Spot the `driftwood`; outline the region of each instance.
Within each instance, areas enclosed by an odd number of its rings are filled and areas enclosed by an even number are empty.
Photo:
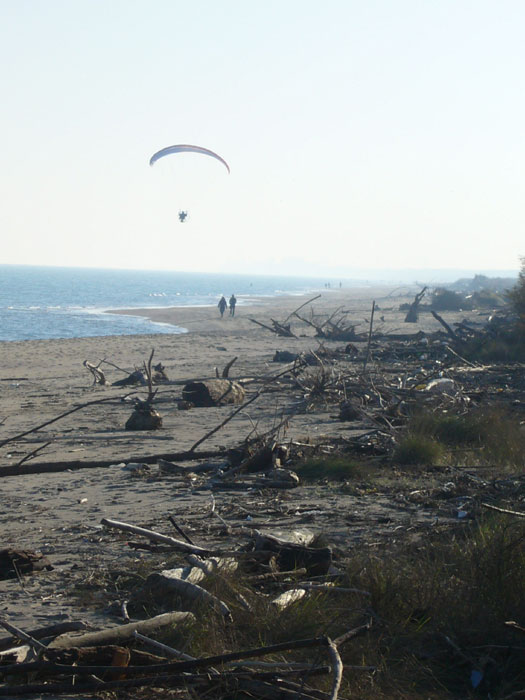
[[[317,338],[346,342],[363,340],[366,337],[355,333],[355,324],[344,324],[344,318],[348,312],[339,308],[328,318],[321,322],[316,322],[312,312],[310,320],[301,316],[295,311],[295,316],[304,323],[315,329]],[[339,318],[335,317],[339,314]]]
[[[452,329],[436,311],[432,310],[431,311],[432,316],[444,327],[447,332],[456,343],[459,339],[455,332]]]
[[[126,377],[120,380],[116,380],[116,381],[112,383],[112,386],[132,386],[139,385],[143,386],[147,384],[146,379],[142,370],[137,369]]]
[[[87,624],[81,621],[69,621],[30,630],[25,633],[29,635],[34,639],[39,640],[44,640],[55,637],[66,632],[77,631],[87,629]],[[20,639],[19,632],[12,632],[10,636],[0,638],[0,649],[6,649],[12,646],[15,639]]]
[[[39,553],[28,550],[23,550],[12,548],[0,549],[0,580],[15,578],[37,571],[48,570],[53,570],[53,567],[47,557]]]
[[[215,368],[216,378],[222,377],[223,379],[227,379],[229,376],[229,371],[238,358],[238,356],[235,356],[234,358],[227,363],[223,369],[221,374],[219,376],[219,371],[217,367]]]
[[[328,573],[332,560],[332,552],[330,548],[313,548],[279,539],[273,536],[264,534],[260,534],[256,536],[255,545],[255,551],[261,550],[274,552],[276,556],[276,561],[279,568],[288,570],[301,567],[306,568],[309,576],[322,575]]]
[[[371,313],[369,329],[368,340],[366,353],[363,365],[363,372],[366,372],[366,367],[370,357],[370,353],[371,343],[372,337],[373,323],[375,308],[375,299],[372,304],[372,308]]]
[[[45,462],[25,464],[20,467],[14,466],[0,468],[0,477],[17,475],[43,473],[51,473],[74,470],[97,468],[108,468],[123,462],[129,463],[134,462],[151,465],[157,463],[160,458],[166,461],[181,460],[186,460],[190,461],[202,459],[226,457],[226,452],[220,449],[219,450],[199,451],[200,452],[189,451],[143,456],[126,456],[121,458],[117,457],[110,460],[72,461]]]
[[[142,401],[136,398],[133,412],[126,422],[125,426],[125,430],[142,431],[156,430],[162,428],[162,416],[153,408],[148,400]]]
[[[204,555],[208,554],[210,550],[190,544],[148,529],[109,519],[103,518],[100,524],[110,527],[135,534],[143,536],[152,541],[159,542],[170,545],[172,549],[183,552]]]
[[[250,321],[282,337],[296,337],[292,331],[290,325],[285,325],[281,324],[273,319],[271,319],[272,324],[273,328],[252,318],[249,318]]]
[[[162,418],[158,412],[152,406],[157,390],[153,391],[152,361],[154,354],[154,349],[152,349],[148,361],[143,363],[143,371],[146,378],[145,381],[148,387],[148,394],[145,400],[138,398],[134,399],[134,411],[127,421],[125,425],[126,430],[143,431],[156,430],[162,428]]]
[[[297,588],[295,589],[291,589],[282,593],[271,601],[271,605],[280,610],[283,610],[288,607],[302,599],[306,594],[306,590]]]
[[[56,649],[62,649],[74,647],[109,645],[133,639],[135,631],[145,634],[149,634],[154,631],[182,624],[193,622],[195,618],[191,612],[168,612],[143,621],[130,623],[98,631],[78,635],[72,634],[61,635],[49,644],[47,648]]]
[[[100,368],[100,364],[104,361],[100,361],[96,366],[86,360],[84,360],[83,364],[91,373],[93,377],[93,384],[107,385],[107,380],[103,372]]]
[[[115,403],[119,403],[127,397],[125,396],[121,397],[109,397],[87,402],[77,406],[35,427],[6,439],[0,442],[0,448],[11,442],[16,441],[49,425],[73,413],[90,406],[111,401]]]
[[[224,379],[220,379],[216,378],[200,382],[190,382],[183,387],[182,394],[183,400],[190,402],[195,406],[202,407],[207,407],[220,406],[230,404],[241,404],[245,398],[245,390],[239,383]]]
[[[142,589],[143,594],[150,594],[155,598],[176,594],[182,598],[198,604],[203,604],[213,609],[222,615],[228,620],[232,619],[231,612],[227,605],[218,598],[197,584],[189,579],[192,578],[202,579],[207,576],[202,570],[196,567],[191,567],[185,578],[181,578],[181,569],[167,570],[151,574],[146,580]]]
[[[190,449],[190,453],[194,451],[197,447],[227,424],[236,415],[245,408],[256,400],[260,396],[261,392],[259,390],[252,398],[247,401],[234,411],[224,420],[217,426],[207,433],[195,443],[194,443]]]
[[[427,287],[426,286],[418,293],[417,293],[408,311],[404,320],[407,323],[417,323],[419,316],[419,305],[426,291]]]

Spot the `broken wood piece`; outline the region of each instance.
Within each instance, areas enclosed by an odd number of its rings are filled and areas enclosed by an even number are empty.
[[[54,569],[48,558],[43,554],[29,550],[25,550],[9,547],[0,550],[0,580],[15,578],[37,571],[46,570],[50,571]]]
[[[455,342],[459,342],[460,340],[456,334],[452,329],[437,312],[432,309],[431,312],[432,316],[444,327],[447,332]]]
[[[337,647],[331,639],[328,639],[328,651],[332,664],[333,676],[333,680],[330,700],[337,700],[339,691],[341,685],[343,672],[343,664],[340,656]]]
[[[306,591],[302,588],[294,588],[296,589],[291,589],[282,593],[271,601],[271,605],[280,610],[283,610],[302,599],[306,595]]]
[[[34,657],[31,646],[28,644],[23,645],[10,648],[0,651],[0,672],[2,669],[2,665],[7,664],[16,664],[28,661]]]
[[[178,658],[184,660],[194,660],[195,657],[188,655],[183,652],[152,639],[144,635],[137,631],[134,631],[134,638],[142,642],[146,645],[158,652],[163,656],[167,658]]]
[[[289,489],[298,487],[300,482],[298,475],[294,472],[287,469],[277,468],[267,472],[256,480],[255,485],[259,487],[281,489]]]
[[[47,647],[39,641],[34,638],[29,634],[15,626],[5,619],[0,617],[0,626],[4,627],[8,631],[19,639],[23,641],[38,652],[43,650]]]
[[[328,573],[332,560],[332,552],[329,547],[319,548],[313,548],[279,539],[270,535],[260,534],[256,537],[254,550],[268,550],[275,553],[277,564],[280,569],[288,570],[301,567],[305,567],[310,575],[320,575]]]
[[[94,365],[86,360],[84,360],[83,364],[91,373],[93,377],[93,385],[98,384],[102,385],[107,385],[107,381],[103,371],[100,369],[100,365],[102,362],[101,360],[98,365]]]
[[[154,597],[163,596],[167,594],[175,594],[194,603],[203,603],[210,607],[222,615],[228,620],[232,619],[231,612],[227,605],[214,595],[210,593],[197,584],[189,580],[190,577],[201,576],[205,578],[206,574],[200,569],[193,566],[186,578],[180,578],[180,569],[170,570],[164,570],[159,573],[153,573],[146,579],[141,592],[150,594]],[[199,572],[191,575],[191,571]]]
[[[109,645],[133,639],[135,631],[145,634],[150,634],[158,630],[183,624],[187,624],[195,621],[195,616],[190,612],[168,612],[149,619],[108,628],[98,631],[81,634],[65,634],[58,637],[47,646],[51,649],[62,649],[74,647]]]
[[[189,555],[187,558],[189,563],[198,568],[207,576],[219,573],[234,573],[238,568],[238,561],[231,557],[211,557],[203,560],[194,555]]]
[[[103,518],[100,523],[106,526],[146,537],[150,540],[170,545],[174,549],[188,553],[205,555],[210,551],[200,547],[187,543],[151,530],[114,520]]]
[[[426,286],[418,293],[417,293],[405,317],[404,322],[409,323],[417,323],[419,316],[419,306],[422,299],[426,291],[427,287]]]
[[[37,640],[46,640],[67,632],[83,630],[88,628],[87,624],[81,621],[68,621],[26,631],[30,636]],[[14,633],[12,635],[0,638],[0,649],[4,649],[13,645],[14,640],[18,638]]]

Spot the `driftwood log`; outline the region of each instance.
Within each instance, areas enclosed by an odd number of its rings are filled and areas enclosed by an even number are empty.
[[[172,612],[159,615],[149,619],[117,626],[99,631],[82,634],[68,634],[60,635],[47,646],[53,649],[61,649],[79,647],[109,645],[133,639],[135,631],[146,634],[162,629],[186,623],[192,623],[196,617],[190,612]]]
[[[145,581],[142,592],[151,595],[154,599],[161,598],[171,595],[176,595],[189,602],[209,607],[224,616],[228,620],[232,620],[231,611],[225,603],[190,579],[191,578],[199,580],[205,578],[206,574],[200,569],[196,567],[192,567],[184,579],[181,575],[187,573],[180,569],[164,570],[159,573],[152,573]]]
[[[190,382],[183,387],[182,394],[183,400],[190,402],[194,405],[200,407],[210,407],[231,404],[237,405],[243,403],[245,396],[245,391],[243,387],[236,382],[225,379],[217,378],[198,382]]]

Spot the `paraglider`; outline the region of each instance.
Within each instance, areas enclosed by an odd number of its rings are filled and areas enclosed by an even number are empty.
[[[149,162],[150,166],[152,166],[160,159],[168,155],[184,152],[200,153],[201,154],[210,156],[218,160],[225,166],[229,174],[230,168],[226,161],[216,153],[208,149],[199,146],[179,144],[180,145],[175,145],[166,147],[153,154]]]
[[[226,168],[229,174],[230,170],[228,163],[220,156],[216,153],[208,149],[199,146],[184,144],[175,145],[166,147],[158,151],[152,155],[149,162],[150,166],[153,166],[157,161],[166,156],[174,154],[187,152],[200,154],[209,156],[221,162]],[[188,211],[181,210],[178,215],[180,223],[184,223],[188,215]]]

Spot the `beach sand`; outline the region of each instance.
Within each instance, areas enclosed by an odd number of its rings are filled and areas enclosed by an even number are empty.
[[[303,351],[320,347],[310,327],[294,318],[290,319],[297,338],[281,338],[248,320],[252,318],[270,325],[272,318],[282,321],[308,297],[260,298],[254,306],[239,304],[235,317],[220,318],[217,308],[182,308],[121,311],[184,327],[188,333],[2,343],[0,439],[5,440],[37,426],[81,404],[112,397],[113,401],[90,405],[0,448],[0,467],[11,467],[45,443],[51,443],[28,463],[105,461],[115,466],[1,477],[0,525],[3,545],[32,549],[48,554],[55,570],[0,583],[1,612],[24,629],[63,619],[86,619],[101,625],[113,622],[104,611],[111,593],[89,600],[72,594],[103,569],[123,570],[151,554],[138,553],[125,546],[126,537],[102,529],[100,519],[106,516],[170,533],[168,515],[173,515],[203,544],[217,537],[218,520],[210,519],[210,491],[195,488],[196,482],[161,476],[154,465],[139,478],[122,467],[127,463],[140,461],[141,457],[184,451],[232,413],[231,407],[178,410],[177,405],[185,381],[214,377],[234,356],[238,358],[230,372],[231,379],[259,377],[280,371],[282,366],[271,361],[276,350]],[[329,531],[333,540],[364,536],[362,530],[350,529],[344,518],[334,519],[333,491],[313,493],[304,487],[269,497],[259,492],[216,494],[217,510],[233,523],[245,522],[249,513],[254,527],[291,527],[305,520],[299,513],[315,507],[320,514],[308,526],[317,531]],[[131,412],[130,400],[120,400],[131,390],[109,386],[93,386],[91,376],[82,364],[85,359],[95,364],[104,359],[127,371],[142,365],[154,347],[154,361],[164,365],[171,384],[159,386],[157,406],[163,417],[163,428],[155,432],[129,432],[123,428]],[[367,332],[372,299],[377,301],[376,323],[385,330],[436,330],[439,324],[427,314],[418,326],[407,328],[398,304],[413,299],[412,291],[405,297],[389,296],[393,288],[330,290],[313,303],[314,314],[331,313],[343,306],[359,332]],[[277,394],[264,394],[199,448],[213,450],[239,445],[253,430],[263,434],[290,412],[303,397],[300,388]],[[291,417],[286,438],[346,437],[362,430],[337,420],[337,406],[321,406],[317,411]],[[390,517],[397,507],[378,496],[371,503],[348,496],[339,506],[341,512],[367,510],[368,518]],[[113,366],[103,365],[109,382],[126,376]],[[247,384],[247,399],[256,391]],[[273,517],[268,516],[270,503],[275,505]],[[426,518],[424,513],[414,511],[414,518]],[[309,317],[310,306],[301,312]]]

